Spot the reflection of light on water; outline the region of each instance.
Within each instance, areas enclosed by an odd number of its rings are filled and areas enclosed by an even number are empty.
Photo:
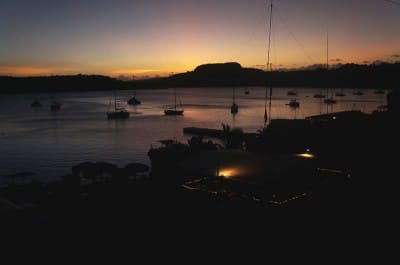
[[[239,170],[234,168],[223,168],[219,170],[218,175],[219,176],[226,178],[230,178],[238,175]]]

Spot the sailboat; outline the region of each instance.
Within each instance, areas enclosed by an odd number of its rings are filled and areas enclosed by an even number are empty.
[[[291,99],[287,105],[292,108],[299,108],[300,106],[300,102],[298,102],[296,98],[292,98],[294,99]],[[291,90],[287,92],[287,95],[297,96],[297,92],[293,90]]]
[[[36,108],[41,107],[42,106],[40,101],[37,99],[36,99],[31,103],[31,107]]]
[[[334,95],[336,95],[336,97],[343,97],[346,95],[342,92],[338,92]]]
[[[166,108],[164,110],[164,114],[167,115],[183,115],[184,110],[180,105],[180,108],[177,108],[176,95],[176,88],[174,88],[174,105],[170,106],[166,106]]]
[[[265,91],[265,96],[264,123],[264,127],[265,129],[269,119],[270,122],[271,120],[272,98],[272,85],[270,79],[270,75],[269,77],[269,83],[270,87],[269,92],[269,116],[268,118],[267,108],[268,90],[268,86],[266,86]],[[268,40],[268,44],[267,63],[267,71],[271,72],[272,68],[270,64],[270,55],[271,41],[272,21],[272,20],[273,0],[271,0],[270,9],[269,25]]]
[[[141,101],[136,98],[136,90],[135,88],[133,97],[128,100],[127,103],[130,105],[135,105],[133,106],[141,104]]]
[[[316,93],[316,95],[315,93],[313,97],[316,98],[325,98],[326,96],[324,94],[320,93]]]
[[[326,98],[324,101],[325,104],[329,105],[336,104],[337,102],[337,100],[333,98],[332,94],[332,89],[327,88],[327,97],[329,93],[330,90],[331,92],[331,97]],[[329,36],[327,32],[327,42],[326,59],[326,68],[328,75],[329,73],[329,52],[328,54],[329,48]]]
[[[235,88],[233,88],[233,101],[231,107],[231,113],[234,114],[238,113],[238,106],[235,101]]]
[[[286,105],[289,105],[289,107],[294,108],[298,108],[300,107],[300,103],[295,99],[291,99],[289,103]]]
[[[52,111],[56,111],[60,109],[61,107],[61,103],[57,102],[59,101],[53,100],[52,104],[51,104],[50,108]]]
[[[126,119],[130,117],[130,113],[126,110],[123,108],[117,107],[116,92],[115,90],[114,93],[114,111],[107,112],[107,118],[110,119]]]

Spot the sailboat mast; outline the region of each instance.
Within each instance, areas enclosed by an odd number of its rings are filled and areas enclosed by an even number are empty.
[[[271,39],[272,23],[272,14],[273,4],[273,0],[271,0],[270,8],[270,12],[269,27],[268,42],[268,46],[267,63],[267,67],[269,67],[270,61],[270,53]]]
[[[329,55],[329,32],[327,31],[326,41],[327,43],[326,58],[326,67],[328,71],[329,69],[329,59],[328,61]]]
[[[326,48],[327,46],[326,55],[326,68],[328,76],[329,74],[329,32],[327,29],[326,42]],[[329,79],[327,78],[328,83],[327,88],[327,97],[329,97],[329,81],[328,81]],[[331,93],[332,95],[332,92]]]
[[[174,88],[174,108],[176,111],[176,88]]]
[[[272,20],[273,0],[271,0],[270,7],[269,29],[268,38],[268,43],[267,62],[267,72],[270,72],[271,74],[270,67],[270,55],[271,41],[272,21]],[[268,120],[267,109],[267,99],[268,95],[267,88],[266,86],[265,100],[265,104],[264,123],[264,128]],[[271,75],[270,75],[268,80],[270,85],[269,106],[269,114],[271,117],[271,107],[272,91],[272,87],[270,79],[271,79]]]
[[[117,110],[116,105],[116,90],[114,90],[114,110],[116,111]]]

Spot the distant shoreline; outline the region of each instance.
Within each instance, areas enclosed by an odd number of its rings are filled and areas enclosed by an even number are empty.
[[[400,72],[400,62],[396,63],[385,63],[373,65],[366,65],[346,64],[327,70],[323,68],[266,72],[262,70],[253,68],[243,68],[239,63],[208,64],[199,66],[193,71],[173,75],[168,77],[126,81],[99,75],[83,75],[27,77],[20,77],[0,76],[0,94],[36,93],[41,92],[63,92],[98,91],[144,89],[165,89],[175,87],[208,87],[259,86],[313,88],[322,88],[326,87],[333,88],[368,89],[398,89],[400,85],[400,80],[397,76]]]

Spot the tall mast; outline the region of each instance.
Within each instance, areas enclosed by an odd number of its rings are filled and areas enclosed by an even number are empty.
[[[328,71],[329,68],[329,59],[328,61],[329,55],[329,32],[327,31],[326,41],[327,45],[326,56],[326,67]]]
[[[267,64],[267,72],[270,72],[271,74],[270,68],[270,53],[271,41],[272,21],[272,14],[273,4],[273,0],[271,0],[270,7],[270,13],[269,26],[268,41],[268,45]],[[265,97],[265,104],[264,123],[264,127],[265,127],[268,120],[267,109],[267,99],[268,95],[267,88],[266,86]],[[270,87],[269,101],[270,99],[269,106],[269,114],[271,117],[271,106],[272,90],[272,86],[270,80],[269,81]],[[272,77],[271,76],[271,75],[270,74],[269,79]]]
[[[116,111],[117,110],[116,105],[116,90],[114,90],[114,110]]]
[[[174,88],[174,108],[176,111],[176,88]]]
[[[329,33],[327,29],[326,42],[326,65],[327,75],[329,75]],[[327,97],[329,97],[329,82],[327,77],[328,84],[327,87]]]

